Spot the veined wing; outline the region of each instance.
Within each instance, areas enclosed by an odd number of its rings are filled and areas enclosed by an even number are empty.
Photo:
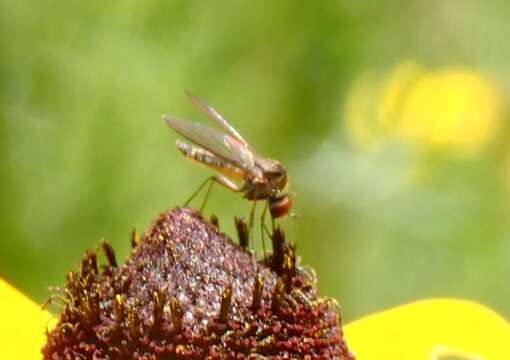
[[[221,133],[217,130],[200,123],[184,120],[168,115],[164,115],[163,118],[167,125],[184,137],[199,146],[231,162],[242,169],[249,171],[256,174],[258,173],[255,163],[254,157],[250,149],[236,139],[229,135]]]
[[[197,109],[218,125],[247,148],[253,151],[250,146],[247,142],[228,121],[213,108],[209,105],[205,103],[202,99],[197,96],[186,90],[185,93],[186,95]]]

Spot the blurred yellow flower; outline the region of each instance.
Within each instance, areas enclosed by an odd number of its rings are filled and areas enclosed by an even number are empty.
[[[478,151],[493,139],[501,121],[501,96],[497,88],[488,78],[477,72],[463,67],[448,67],[436,70],[428,70],[412,62],[407,62],[401,64],[384,76],[371,72],[364,73],[354,83],[347,99],[345,117],[348,130],[356,142],[364,146],[368,146],[380,144],[389,139],[396,139],[429,149],[449,149],[464,153]]]
[[[468,360],[510,360],[510,324],[504,319],[491,310],[473,302],[445,299],[438,299],[415,303],[366,317],[345,326],[345,334],[350,347],[356,354],[358,360],[445,360],[449,359]],[[0,359],[41,359],[40,349],[45,341],[45,328],[53,317],[0,278],[0,334],[2,341],[0,348]]]
[[[429,360],[497,360],[510,359],[510,324],[504,319],[493,311],[474,302],[451,299],[434,299],[421,301],[365,317],[350,324],[345,327],[345,333],[347,342],[360,360],[386,360],[390,359]]]

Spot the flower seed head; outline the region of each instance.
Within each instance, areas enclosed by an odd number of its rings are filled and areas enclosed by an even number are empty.
[[[42,350],[45,359],[105,358],[116,359],[283,359],[354,359],[344,340],[337,308],[333,302],[318,297],[315,274],[300,266],[294,247],[287,244],[284,234],[280,230],[274,237],[278,243],[274,247],[275,253],[262,261],[257,261],[253,253],[234,243],[215,226],[205,221],[196,210],[178,208],[162,214],[142,237],[131,242],[135,245],[125,264],[114,267],[112,258],[107,256],[109,264],[102,273],[98,271],[96,254],[92,250],[86,253],[80,273],[70,272],[67,276],[64,305],[58,325],[48,333],[47,343]]]

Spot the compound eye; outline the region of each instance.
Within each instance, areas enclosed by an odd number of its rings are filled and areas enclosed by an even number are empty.
[[[274,184],[278,190],[282,190],[285,186],[287,182],[287,178],[286,173],[279,172],[275,172],[267,175],[272,184]]]

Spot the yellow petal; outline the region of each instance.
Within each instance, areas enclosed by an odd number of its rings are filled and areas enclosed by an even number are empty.
[[[24,295],[0,278],[0,359],[21,359],[25,360],[38,359],[42,359],[41,348],[45,341],[45,333],[46,326],[52,317],[50,313],[41,309],[41,306],[36,304]]]
[[[365,317],[350,324],[345,327],[345,333],[348,344],[359,360],[443,360],[451,359],[480,360],[510,360],[510,324],[495,312],[479,304],[473,302],[453,299],[434,299],[421,301]]]

